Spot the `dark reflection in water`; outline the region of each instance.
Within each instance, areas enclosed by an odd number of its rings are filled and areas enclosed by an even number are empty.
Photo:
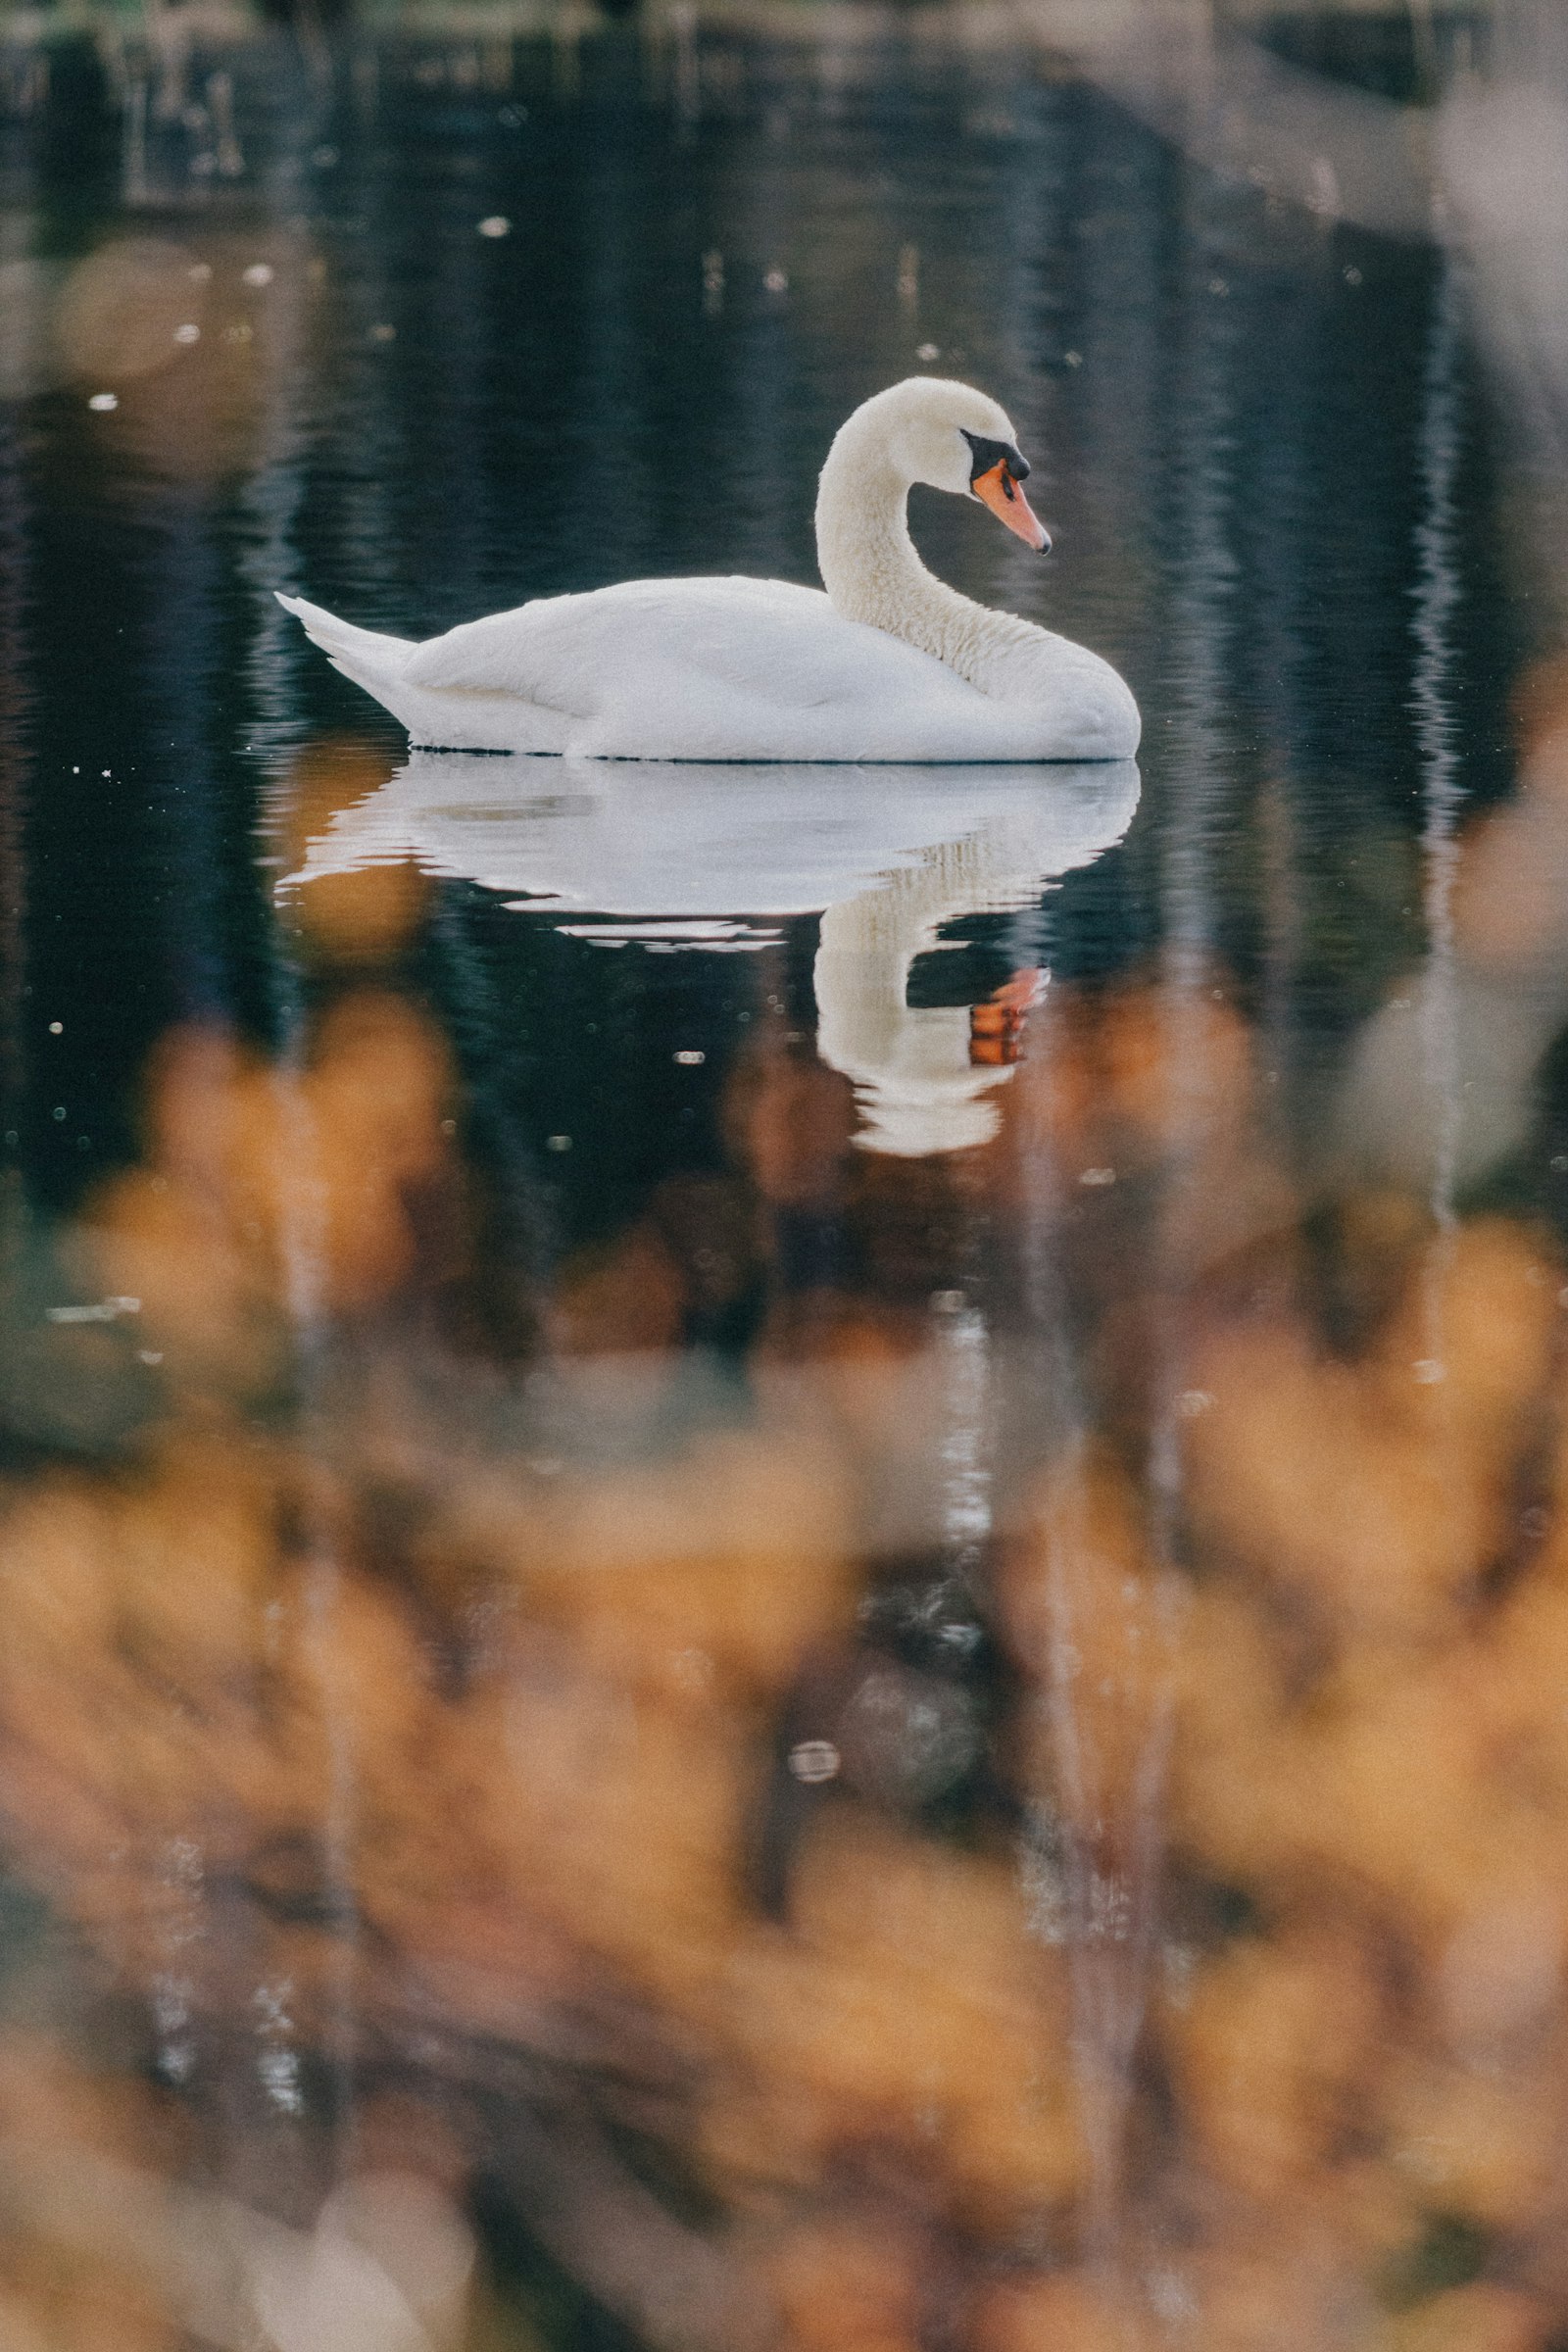
[[[1200,172],[1036,46],[810,17],[774,35],[650,22],[212,48],[161,11],[153,33],[0,52],[0,825],[6,1181],[0,1234],[0,2339],[20,2352],[747,2350],[1548,2352],[1568,2325],[1562,1974],[1568,1943],[1568,1536],[1561,1488],[1568,685],[1518,615],[1519,445],[1485,405],[1454,264]],[[411,635],[532,595],[638,573],[739,567],[808,580],[813,476],[836,423],[866,391],[923,366],[982,382],[1015,416],[1060,551],[1048,570],[951,500],[915,510],[934,565],[1115,660],[1145,708],[1142,769],[754,770],[410,755],[272,603],[278,585]]]

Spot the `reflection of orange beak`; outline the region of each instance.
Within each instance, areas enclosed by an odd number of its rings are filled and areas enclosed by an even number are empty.
[[[971,486],[974,492],[1010,530],[1032,548],[1043,553],[1051,552],[1050,536],[1031,510],[1021,487],[1012,476],[1005,463],[999,463],[988,471],[973,478]]]
[[[1021,1059],[1024,1024],[1029,1010],[1043,995],[1048,974],[1030,967],[1017,972],[988,1000],[970,1008],[969,1061],[972,1066],[1006,1067]]]

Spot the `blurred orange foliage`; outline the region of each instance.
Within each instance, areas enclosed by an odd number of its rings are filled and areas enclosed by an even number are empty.
[[[386,990],[340,988],[287,1062],[189,1030],[166,1039],[149,1074],[144,1163],[102,1188],[71,1242],[86,1280],[135,1301],[161,1403],[123,1457],[17,1472],[2,1495],[8,1641],[0,1657],[0,1814],[10,1862],[85,1935],[108,1981],[142,2005],[166,2089],[121,2094],[0,2026],[0,2110],[39,2082],[87,2138],[174,2182],[262,1984],[287,1984],[291,2048],[361,2072],[371,2113],[428,2115],[432,2197],[502,2158],[509,2101],[541,2129],[514,2191],[562,2261],[658,2345],[740,2340],[859,2352],[1132,2352],[1192,2340],[1221,2352],[1543,2352],[1567,2320],[1568,1473],[1558,1253],[1544,1231],[1494,1214],[1440,1228],[1404,1195],[1305,1201],[1285,1169],[1246,1024],[1204,979],[1049,995],[990,1145],[906,1172],[854,1150],[842,1083],[760,1038],[728,1100],[736,1172],[675,1181],[604,1246],[567,1257],[540,1306],[541,1359],[571,1442],[541,1450],[507,1371],[473,1365],[401,1309],[463,1270],[470,1245],[446,1047],[427,1018]],[[860,1778],[813,1717],[797,1775],[804,1693],[851,1690],[868,1655],[932,1738],[940,1669],[888,1648],[878,1609],[913,1560],[990,1642],[984,1795],[946,1820],[895,1773]],[[1049,1231],[1054,1278],[1092,1339],[1035,1427],[1011,1405],[1006,1310],[981,1334],[946,1253],[982,1210],[1004,1249]],[[135,2352],[177,2343],[164,2274],[58,2264],[26,2213],[0,2224],[0,2281],[19,2345],[97,2346],[84,2311],[113,2301]],[[681,1421],[674,1353],[688,1318],[741,1296],[761,1290],[745,1407]],[[1014,1413],[990,1466],[995,1521],[953,1570],[952,1500],[959,1382],[981,1426]],[[858,1241],[853,1281],[779,1282],[770,1219],[832,1212]],[[668,2262],[685,2281],[666,2321],[629,2276]],[[337,1384],[292,1410],[304,1331]]]

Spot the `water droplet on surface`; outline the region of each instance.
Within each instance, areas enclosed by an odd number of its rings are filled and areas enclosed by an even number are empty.
[[[804,1785],[814,1786],[824,1783],[836,1777],[840,1768],[839,1751],[832,1742],[825,1740],[809,1740],[797,1743],[789,1752],[788,1763],[791,1774]]]
[[[268,2049],[263,2052],[258,2062],[258,2076],[271,2103],[287,2114],[298,2116],[304,2114],[304,2099],[300,2082],[300,2064],[296,2053],[285,2049]]]
[[[965,1622],[953,1622],[940,1627],[937,1639],[941,1646],[966,1656],[978,1649],[984,1638],[981,1627]]]

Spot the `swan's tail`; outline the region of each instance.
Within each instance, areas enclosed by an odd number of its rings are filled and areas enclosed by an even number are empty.
[[[336,669],[386,709],[417,737],[426,722],[422,698],[407,687],[404,674],[409,660],[416,649],[415,642],[362,629],[306,601],[276,593],[279,604],[300,621],[310,638],[325,652]]]
[[[390,678],[397,678],[414,647],[411,641],[359,628],[305,601],[276,592],[279,604],[300,621],[310,638],[352,675],[365,671]]]
[[[416,642],[359,628],[305,601],[279,594],[276,601],[300,622],[313,642],[324,651],[336,669],[375,700],[407,729],[414,745],[458,750],[559,752],[564,748],[564,722],[560,712],[536,710],[522,699],[500,692],[460,692],[429,689],[408,680],[409,660],[419,650]]]

